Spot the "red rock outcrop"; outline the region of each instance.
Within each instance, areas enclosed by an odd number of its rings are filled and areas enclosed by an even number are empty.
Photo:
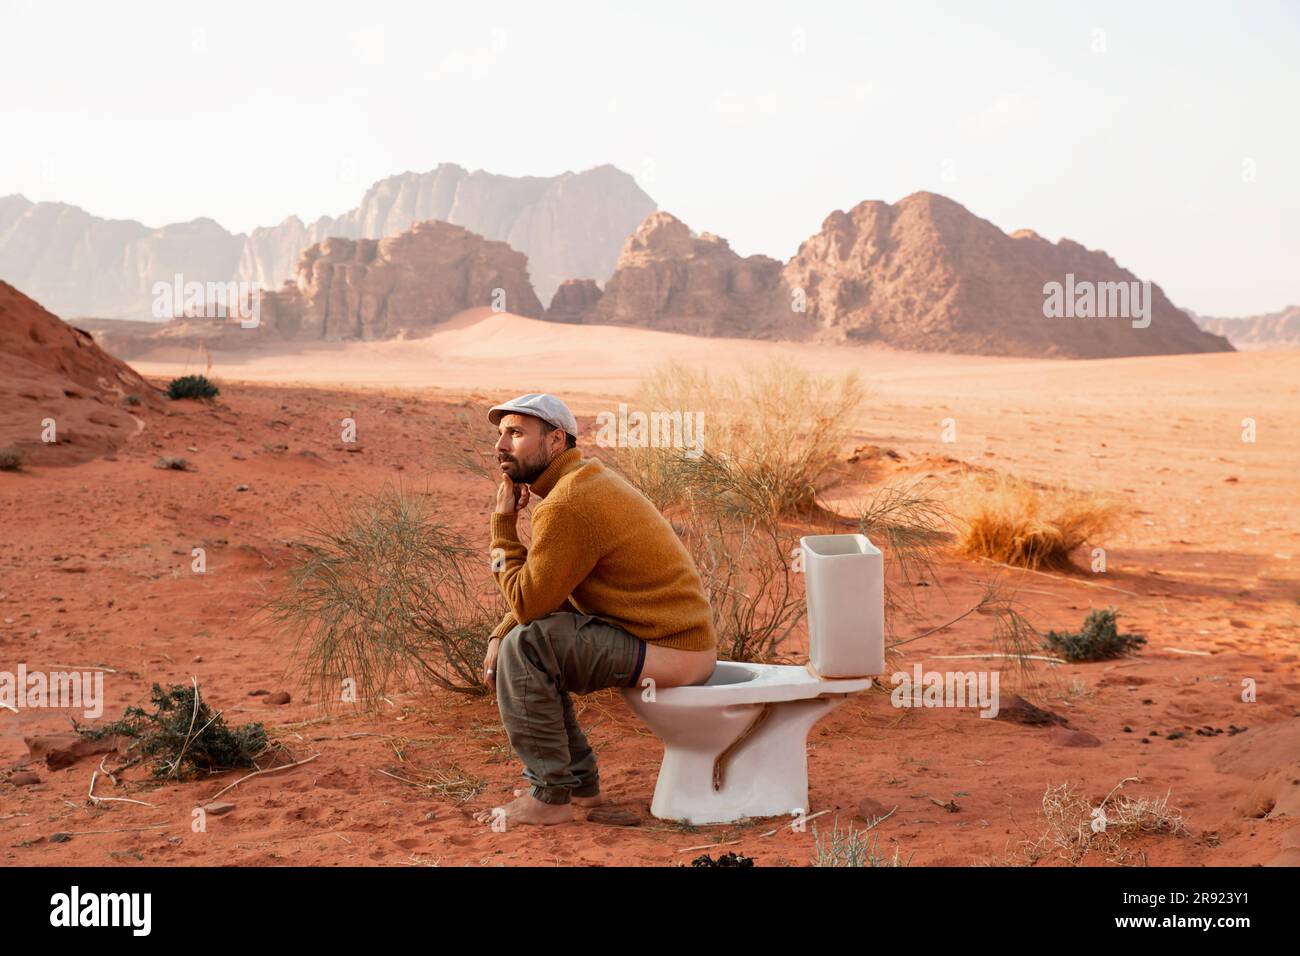
[[[602,291],[593,279],[568,279],[560,284],[546,312],[546,318],[553,321],[570,322],[579,322],[586,313],[595,308],[602,296]]]
[[[878,341],[901,349],[998,355],[1078,357],[1082,358],[1233,350],[1225,338],[1204,332],[1169,301],[1157,285],[1150,284],[1150,326],[1139,328],[1147,317],[1047,317],[1044,312],[1048,283],[1082,290],[1085,283],[1108,290],[1110,283],[1138,283],[1137,278],[1107,255],[1064,238],[1055,244],[1027,230],[1009,235],[945,197],[921,191],[893,205],[871,200],[827,217],[820,232],[804,242],[782,273],[789,288],[806,295],[807,315],[815,324],[818,337],[834,340]],[[1140,282],[1136,290],[1145,302],[1146,290]],[[1130,299],[1130,310],[1136,314],[1137,299]]]
[[[138,412],[161,407],[161,393],[125,364],[102,350],[87,332],[72,327],[6,282],[0,281],[0,448],[15,448],[25,464],[72,464],[114,451],[144,427],[126,403],[128,394],[139,398]]]
[[[781,262],[761,254],[742,259],[724,239],[708,233],[693,237],[688,226],[667,212],[653,212],[625,243],[615,271],[597,302],[571,321],[593,324],[637,325],[668,331],[716,336],[785,337],[804,325],[800,317],[792,312],[781,280]],[[560,312],[551,312],[547,318],[561,318]]]
[[[419,222],[406,232],[383,240],[328,239],[307,249],[298,265],[297,282],[262,297],[260,323],[268,332],[282,337],[331,340],[358,339],[367,340],[426,334],[435,325],[466,309],[484,306],[537,318],[544,312],[528,278],[527,257],[501,242],[494,242],[446,222]]]

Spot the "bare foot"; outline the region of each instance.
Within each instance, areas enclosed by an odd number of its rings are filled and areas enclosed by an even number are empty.
[[[602,794],[598,793],[593,796],[575,796],[571,797],[571,803],[575,806],[586,808],[594,807],[600,805],[603,801]],[[513,790],[514,796],[519,797],[530,793],[530,788],[521,788]]]
[[[506,829],[517,824],[553,825],[573,821],[573,808],[566,804],[550,804],[537,800],[529,794],[524,794],[502,808]],[[476,822],[486,824],[494,824],[494,809],[482,811],[475,815]]]

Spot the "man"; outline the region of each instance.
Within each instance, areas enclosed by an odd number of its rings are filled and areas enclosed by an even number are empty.
[[[582,458],[576,446],[577,422],[568,407],[554,395],[533,393],[491,408],[488,419],[499,429],[497,451],[502,474],[490,527],[495,578],[510,610],[491,636],[484,664],[484,682],[497,693],[499,710],[511,745],[524,764],[529,787],[503,808],[507,824],[557,824],[574,819],[571,804],[590,808],[602,802],[595,756],[575,719],[569,692],[585,694],[610,686],[634,687],[650,678],[658,688],[706,682],[715,668],[717,636],[699,572],[669,522],[640,492],[598,460]],[[533,500],[531,548],[526,549],[517,537],[517,514]],[[476,819],[489,824],[493,811],[483,811]]]

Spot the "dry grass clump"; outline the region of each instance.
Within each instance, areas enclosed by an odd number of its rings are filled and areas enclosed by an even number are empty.
[[[1169,792],[1163,797],[1135,797],[1125,794],[1113,801],[1116,791],[1138,778],[1125,778],[1095,808],[1068,783],[1046,789],[1041,803],[1046,826],[1040,838],[1022,843],[1024,859],[1029,866],[1050,855],[1071,865],[1081,865],[1092,853],[1100,854],[1107,863],[1126,864],[1133,860],[1133,848],[1125,845],[1125,838],[1137,834],[1185,835],[1188,831],[1180,811],[1169,806]]]
[[[762,488],[747,484],[735,461],[705,452],[699,459],[679,459],[676,471],[683,483],[682,501],[667,511],[699,570],[718,633],[720,658],[738,661],[767,661],[777,656],[778,648],[807,612],[802,588],[796,583],[793,556],[798,548],[799,530],[788,527],[768,510],[769,501]]]
[[[849,823],[846,830],[841,831],[836,817],[832,831],[826,835],[825,843],[813,823],[814,849],[811,865],[815,867],[898,867],[911,865],[912,853],[905,861],[902,857],[901,848],[896,846],[892,858],[879,855],[877,837],[870,826],[859,829]]]
[[[358,702],[380,699],[394,683],[408,677],[457,693],[484,694],[480,673],[488,636],[505,613],[484,551],[434,519],[435,506],[429,499],[394,485],[390,487],[323,510],[317,526],[309,530],[305,556],[292,571],[288,586],[268,607],[273,620],[298,635],[295,653],[307,680],[323,702],[343,700],[344,681],[350,678]]]
[[[664,364],[643,382],[636,399],[640,410],[703,414],[704,449],[734,465],[735,473],[755,490],[751,496],[774,515],[800,515],[814,508],[818,484],[837,461],[855,423],[854,418],[866,394],[856,370],[840,378],[821,377],[797,366],[774,361],[764,366],[747,366],[739,376],[716,376],[675,363]],[[682,499],[684,478],[674,465],[684,456],[664,454],[662,447],[614,448],[609,458],[660,508]]]
[[[957,498],[957,510],[963,526],[956,546],[961,553],[1031,570],[1045,569],[1066,570],[1071,567],[1070,554],[1084,543],[1094,542],[1114,525],[1123,512],[1118,504],[1090,493],[1056,489],[1040,489],[1025,481],[1004,476],[993,480],[971,479]]]

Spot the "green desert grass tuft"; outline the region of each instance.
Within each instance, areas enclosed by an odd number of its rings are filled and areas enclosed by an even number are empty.
[[[1118,613],[1114,607],[1104,609],[1094,609],[1087,616],[1079,632],[1066,632],[1048,631],[1044,639],[1044,647],[1056,652],[1070,662],[1084,662],[1105,660],[1127,655],[1137,650],[1147,642],[1146,636],[1138,634],[1120,634],[1117,625]]]
[[[1021,479],[1002,477],[994,480],[970,479],[958,496],[956,506],[962,527],[956,546],[961,553],[1031,570],[1066,570],[1072,567],[1070,556],[1081,545],[1094,542],[1117,523],[1123,511],[1117,503],[1089,493],[1058,489],[1040,489]]]
[[[168,385],[168,395],[172,400],[191,399],[213,399],[220,393],[218,387],[208,380],[205,375],[199,375],[188,375],[171,380]]]

